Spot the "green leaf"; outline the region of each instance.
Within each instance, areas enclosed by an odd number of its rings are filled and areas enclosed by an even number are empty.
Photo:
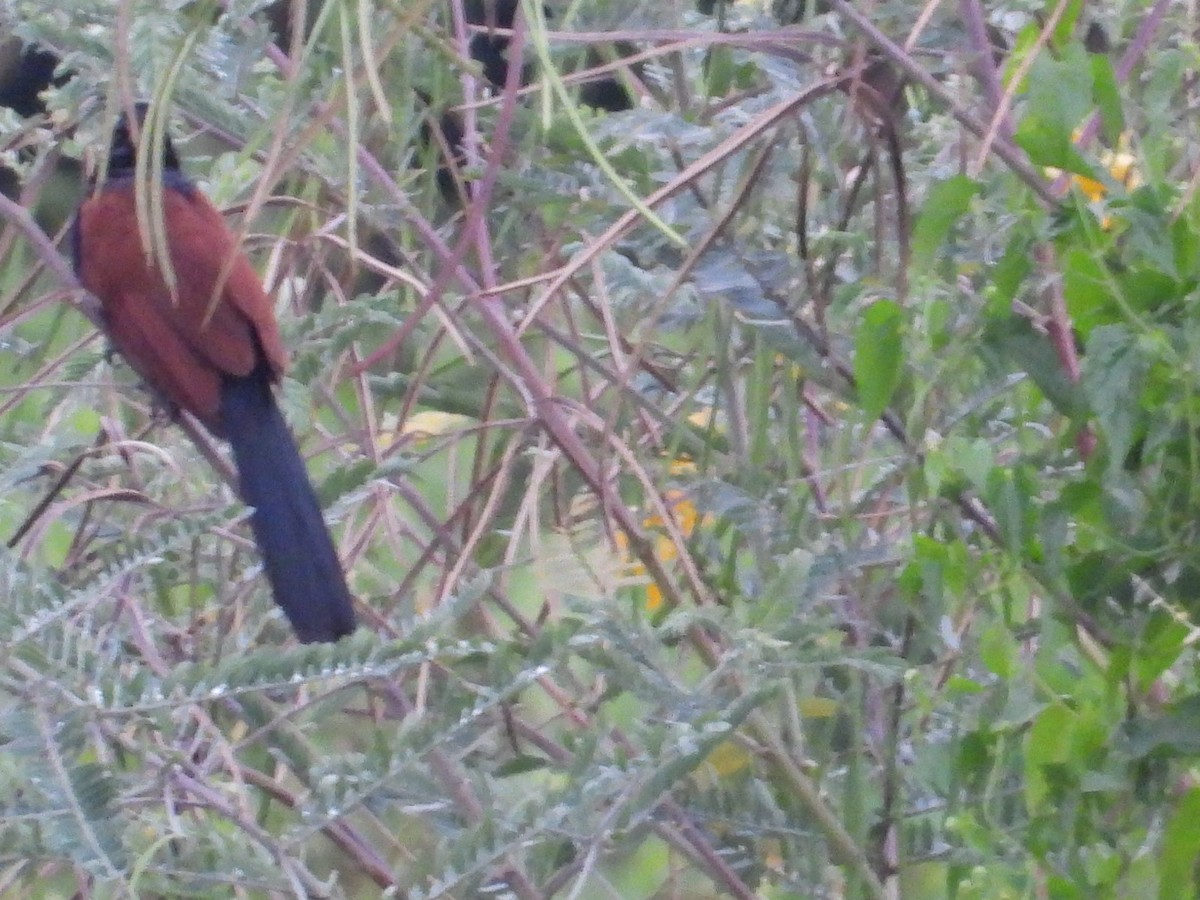
[[[1062,255],[1064,297],[1072,321],[1086,337],[1095,325],[1111,320],[1116,312],[1111,290],[1111,283],[1101,262],[1091,253],[1083,249],[1073,248]]]
[[[1076,716],[1063,705],[1056,704],[1045,707],[1035,718],[1025,741],[1026,789],[1026,799],[1032,811],[1039,811],[1051,795],[1052,785],[1049,779],[1054,769],[1068,762],[1070,755],[1070,741],[1074,733]]]
[[[866,311],[856,333],[854,369],[860,405],[869,419],[876,419],[887,406],[900,382],[902,372],[903,352],[901,329],[902,323],[902,309],[895,301],[881,300],[871,305]]]
[[[728,48],[717,46],[711,49],[705,57],[704,64],[705,86],[707,96],[720,98],[726,96],[732,87],[735,75],[735,71],[732,53]]]
[[[1194,226],[1197,198],[1193,197],[1186,208],[1187,214],[1178,216],[1170,227],[1171,239],[1174,249],[1174,264],[1172,268],[1180,278],[1195,278],[1200,272],[1200,242]]]
[[[996,467],[988,475],[985,495],[1007,547],[1015,553],[1027,556],[1035,552],[1035,548],[1026,545],[1037,533],[1033,497],[1034,489],[1026,468],[1005,469]]]
[[[983,631],[980,640],[980,660],[988,669],[1001,678],[1007,679],[1012,676],[1018,665],[1017,649],[1007,628],[998,622],[994,622]]]
[[[1126,726],[1124,735],[1118,746],[1122,755],[1138,759],[1153,756],[1190,758],[1200,754],[1200,696],[1191,695],[1167,708],[1164,712],[1151,718],[1139,718],[1132,721]]]
[[[1039,166],[1052,167],[1093,178],[1097,176],[1092,166],[1076,149],[1071,139],[1071,133],[1062,131],[1060,123],[1029,116],[1021,122],[1014,137],[1015,142],[1027,153],[1032,163]]]
[[[1084,362],[1082,383],[1096,417],[1098,425],[1108,444],[1110,466],[1121,467],[1137,435],[1143,415],[1140,399],[1148,364],[1141,354],[1135,336],[1122,324],[1097,327],[1088,340]]]
[[[1089,59],[1091,64],[1093,85],[1093,97],[1100,114],[1105,139],[1111,146],[1116,146],[1124,127],[1120,90],[1109,58],[1103,54],[1090,54]]]
[[[915,224],[911,243],[913,268],[918,271],[928,269],[933,263],[935,258],[951,229],[969,208],[971,200],[979,193],[980,187],[978,182],[964,175],[959,175],[935,184],[923,206]]]
[[[665,883],[669,881],[672,862],[672,850],[666,843],[657,838],[650,838],[641,843],[626,862],[609,875],[609,883],[616,896],[631,897],[648,897],[659,896]]]
[[[1088,408],[1087,400],[1080,386],[1072,382],[1063,371],[1062,363],[1048,337],[1034,330],[1026,320],[1011,316],[989,323],[985,332],[986,343],[1002,357],[1029,375],[1050,402],[1062,413],[1074,419],[1086,415]]]
[[[1054,47],[1059,49],[1072,46],[1071,42],[1075,36],[1077,23],[1081,15],[1083,7],[1083,0],[1070,0],[1065,5],[1059,18],[1051,39]],[[1046,8],[1047,12],[1056,4],[1047,4]]]
[[[1129,256],[1155,268],[1169,277],[1177,278],[1179,274],[1176,268],[1177,255],[1174,236],[1168,224],[1169,216],[1155,201],[1155,197],[1151,191],[1140,191],[1132,198],[1135,202],[1122,209],[1122,216],[1130,223],[1126,234],[1130,247]]]
[[[989,310],[1003,316],[1009,316],[1013,300],[1025,279],[1032,269],[1032,260],[1029,237],[1022,233],[1014,237],[1007,247],[1003,256],[991,270],[989,290]]]
[[[1186,625],[1161,611],[1157,611],[1148,622],[1142,634],[1138,651],[1132,662],[1131,669],[1142,691],[1148,689],[1159,676],[1175,665],[1188,646],[1190,630]]]
[[[1196,883],[1195,870],[1200,851],[1200,789],[1193,788],[1178,801],[1174,812],[1165,829],[1162,842],[1161,873],[1159,896],[1163,900],[1189,900],[1196,897]]]
[[[1077,44],[1068,46],[1058,60],[1045,52],[1039,55],[1031,68],[1027,84],[1027,111],[1018,126],[1015,141],[1028,153],[1032,164],[1053,167],[1094,177],[1092,167],[1076,150],[1072,134],[1090,111],[1092,104],[1092,69],[1085,50]]]

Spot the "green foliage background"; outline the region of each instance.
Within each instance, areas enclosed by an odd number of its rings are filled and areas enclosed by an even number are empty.
[[[1200,583],[1200,211],[1194,131],[1198,61],[1193,4],[1045,2],[698,4],[618,0],[525,6],[516,44],[538,73],[520,92],[487,89],[467,54],[462,0],[308,3],[305,24],[277,45],[264,2],[4,2],[6,27],[56,50],[75,77],[49,93],[46,118],[0,117],[6,159],[23,177],[0,242],[0,534],[9,540],[0,569],[0,887],[4,896],[821,897],[1194,897],[1200,842],[1196,641]],[[280,400],[306,453],[360,604],[361,632],[335,647],[298,647],[270,601],[236,495],[205,459],[210,443],[156,417],[149,398],[80,312],[62,227],[85,187],[76,162],[99,159],[122,96],[170,103],[187,168],[232,221],[274,293],[294,364]],[[437,193],[428,109],[461,112],[473,198],[459,208]],[[578,83],[608,68],[634,91],[636,109],[603,115],[578,103]],[[869,96],[880,59],[908,81],[903,103],[882,116]],[[1109,34],[1108,54],[1084,49],[1093,21]]]

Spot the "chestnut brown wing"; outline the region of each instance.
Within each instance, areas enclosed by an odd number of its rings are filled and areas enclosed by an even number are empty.
[[[264,360],[273,379],[281,374],[287,361],[271,304],[252,265],[235,246],[233,236],[219,212],[197,190],[164,189],[163,211],[176,290],[173,297],[160,270],[148,263],[139,241],[132,182],[107,188],[82,205],[79,223],[79,267],[84,286],[102,301],[109,338],[134,369],[170,401],[191,412],[219,434],[220,376],[249,374]],[[214,307],[213,299],[218,283],[222,288]]]

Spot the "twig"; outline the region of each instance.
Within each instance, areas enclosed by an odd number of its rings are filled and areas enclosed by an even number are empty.
[[[857,29],[894,64],[944,105],[953,117],[969,131],[982,139],[987,133],[988,127],[974,116],[961,108],[947,90],[932,75],[916,64],[902,48],[885,35],[862,13],[845,0],[828,0],[832,7]],[[1059,199],[1046,181],[1030,164],[1025,154],[1002,137],[997,137],[993,146],[994,153],[1050,207],[1058,206]]]

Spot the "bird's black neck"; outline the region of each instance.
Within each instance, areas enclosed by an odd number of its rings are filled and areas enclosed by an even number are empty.
[[[135,105],[136,123],[136,143],[127,114],[122,113],[115,126],[109,150],[107,173],[109,179],[132,176],[137,166],[137,147],[147,140],[145,124],[148,104],[142,102]],[[172,179],[187,180],[183,177],[178,156],[169,137],[164,134],[161,148],[164,176],[171,175]]]

